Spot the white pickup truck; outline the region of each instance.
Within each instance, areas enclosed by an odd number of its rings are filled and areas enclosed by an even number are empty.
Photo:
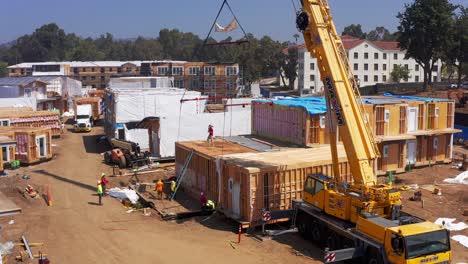
[[[75,113],[75,121],[74,130],[77,132],[84,132],[82,131],[88,132],[92,130],[92,106],[89,104],[85,104],[81,105],[77,105]]]

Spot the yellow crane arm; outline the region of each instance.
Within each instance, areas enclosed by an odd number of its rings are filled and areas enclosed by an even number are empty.
[[[357,102],[361,99],[351,71],[344,47],[334,25],[327,1],[323,0],[302,0],[302,11],[297,18],[297,27],[302,31],[307,49],[318,62],[320,74],[325,87],[327,103],[330,105],[334,121],[339,128],[355,185],[372,186],[376,184],[376,176],[373,170],[372,163],[379,155],[379,153],[369,126],[364,120],[363,106]],[[333,134],[331,142],[335,177],[339,176],[339,166],[336,151],[336,141]]]

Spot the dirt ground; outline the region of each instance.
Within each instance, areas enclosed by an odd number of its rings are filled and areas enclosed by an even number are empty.
[[[118,200],[108,197],[104,197],[104,206],[97,205],[96,184],[102,171],[112,176],[112,168],[102,163],[101,153],[104,149],[95,142],[103,130],[98,126],[93,132],[86,134],[77,134],[67,131],[61,138],[53,141],[54,159],[48,162],[11,171],[7,177],[0,177],[0,190],[24,210],[20,215],[0,217],[1,233],[1,241],[18,241],[22,235],[26,235],[30,242],[45,242],[44,246],[32,249],[35,253],[40,250],[48,254],[53,263],[209,263],[215,260],[222,263],[321,263],[321,252],[308,241],[302,239],[296,234],[287,234],[270,241],[261,242],[253,236],[244,235],[240,244],[237,244],[237,224],[220,215],[215,215],[211,218],[197,217],[184,221],[164,221],[153,211],[152,216],[144,216],[141,211],[127,213],[127,209]],[[434,221],[437,217],[453,217],[460,221],[467,221],[461,214],[462,208],[467,208],[466,186],[442,184],[442,180],[460,173],[446,165],[438,165],[395,176],[402,184],[440,184],[443,196],[434,196],[428,191],[423,190],[425,205],[421,208],[420,203],[407,201],[412,191],[403,192],[405,210]],[[46,184],[51,185],[53,205],[48,207],[43,199],[25,199],[18,191],[18,187],[23,188],[29,183],[40,191],[44,190]],[[163,210],[179,212],[194,208],[196,202],[189,199],[180,193],[175,201],[155,201],[156,206]],[[139,175],[139,182],[153,183],[156,178],[167,178],[174,175],[174,169],[169,166],[155,174]],[[454,262],[468,262],[467,250],[453,240]],[[133,180],[131,175],[130,176],[108,177],[112,186],[126,186]],[[15,247],[15,251],[10,257],[9,263],[15,263],[13,259],[20,247]],[[22,179],[23,175],[31,176],[30,180]],[[15,220],[15,224],[7,224],[11,220]],[[467,232],[458,232],[467,236]]]

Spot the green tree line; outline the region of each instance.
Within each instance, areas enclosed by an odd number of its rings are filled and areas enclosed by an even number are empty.
[[[182,32],[176,29],[162,29],[157,37],[151,38],[139,37],[133,40],[119,40],[114,38],[112,34],[106,33],[95,39],[80,37],[73,33],[67,33],[54,23],[40,26],[31,34],[22,36],[7,46],[0,47],[0,74],[7,75],[5,66],[25,62],[56,61],[83,61],[116,60],[126,61],[131,60],[175,60],[198,61],[211,61],[239,63],[243,69],[244,79],[250,83],[264,77],[276,75],[285,56],[281,51],[291,43],[276,41],[267,36],[257,39],[251,34],[247,35],[249,43],[229,45],[205,45],[204,40],[192,33]],[[216,40],[209,38],[205,44],[214,44]],[[223,42],[234,41],[229,36]]]

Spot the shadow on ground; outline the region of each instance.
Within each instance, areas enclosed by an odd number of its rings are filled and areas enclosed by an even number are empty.
[[[34,173],[42,174],[53,178],[76,186],[82,188],[92,191],[96,191],[96,187],[73,180],[48,172],[44,170],[35,170]]]
[[[83,135],[83,142],[85,149],[86,153],[91,153],[98,154],[110,150],[107,144],[103,144],[105,143],[99,140],[105,135]]]

